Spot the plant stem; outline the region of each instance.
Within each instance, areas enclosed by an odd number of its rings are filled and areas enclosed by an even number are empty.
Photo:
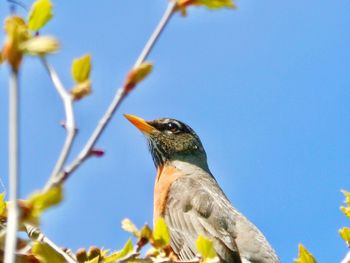
[[[48,62],[45,57],[41,57],[41,61],[48,73],[54,86],[56,89],[62,101],[64,106],[66,122],[65,123],[65,128],[67,132],[66,138],[60,154],[58,159],[53,170],[49,179],[44,188],[44,191],[49,189],[51,185],[53,185],[57,175],[62,169],[65,162],[66,161],[72,147],[76,133],[76,129],[74,113],[73,106],[73,99],[71,95],[64,87],[57,74],[55,70]]]
[[[56,184],[60,184],[64,182],[72,172],[74,172],[90,155],[91,151],[100,137],[116,110],[122,102],[129,92],[125,89],[125,85],[124,85],[118,89],[112,101],[104,114],[100,120],[92,134],[81,151],[71,164],[67,166],[65,170],[60,172],[56,175],[55,179],[48,182],[47,188],[51,187]],[[142,64],[146,60],[160,36],[166,26],[169,22],[171,17],[175,10],[176,6],[176,1],[170,1],[166,10],[156,28],[152,34],[134,65],[133,68],[136,68]]]
[[[6,236],[5,248],[4,263],[15,263],[15,257],[17,241],[17,235],[19,214],[19,210],[17,201],[18,197],[19,175],[19,157],[18,134],[18,124],[19,122],[18,117],[19,109],[18,96],[19,98],[18,89],[18,72],[12,68],[10,76],[9,89],[9,199],[10,203],[8,209],[7,233]]]
[[[350,263],[350,252],[348,252],[344,259],[340,262],[342,263]]]
[[[176,1],[170,1],[164,14],[158,24],[156,28],[146,44],[139,57],[134,65],[134,68],[136,68],[140,65],[145,61],[152,50],[152,49],[156,43],[164,29],[168,23],[174,12],[176,7]]]
[[[41,232],[39,228],[26,224],[25,227],[29,237],[33,240],[47,244],[49,246],[59,254],[69,263],[75,263],[77,262],[75,258],[73,258],[64,251],[53,242],[46,236]]]

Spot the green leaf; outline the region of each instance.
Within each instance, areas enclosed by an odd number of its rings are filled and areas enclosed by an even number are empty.
[[[341,206],[340,209],[345,215],[346,216],[349,218],[350,218],[350,207],[345,207]]]
[[[65,263],[66,261],[63,256],[58,253],[52,248],[46,244],[45,243],[35,242],[31,250],[32,250],[32,254],[41,262],[39,263]]]
[[[6,215],[6,203],[4,199],[5,197],[5,192],[4,192],[0,194],[0,217],[5,217]]]
[[[31,206],[32,208],[32,213],[35,217],[36,216],[40,215],[42,212],[48,208],[58,204],[63,200],[63,194],[62,187],[60,186],[56,186],[49,189],[49,190],[45,192],[41,192],[33,194],[27,201],[30,207]]]
[[[39,55],[41,56],[49,53],[53,53],[57,52],[60,47],[60,45],[56,38],[49,36],[38,36],[40,37],[35,37],[25,42],[20,45],[21,50],[30,54],[35,55]]]
[[[99,263],[100,259],[100,256],[97,256],[93,258],[93,259],[85,261],[84,263]]]
[[[130,219],[126,218],[122,220],[121,225],[122,229],[123,229],[128,232],[132,234],[136,237],[139,237],[140,236],[140,232],[135,225]]]
[[[52,10],[53,6],[50,0],[36,0],[38,1],[34,2],[30,10],[29,15],[28,24],[28,28],[33,31],[36,31],[43,27],[52,17],[53,15]]]
[[[232,0],[196,0],[198,1],[194,1],[199,4],[197,5],[202,5],[208,8],[208,9],[212,9],[229,8],[234,8],[235,6]]]
[[[145,62],[143,63],[137,67],[132,69],[128,74],[124,85],[125,89],[127,92],[133,89],[136,85],[147,77],[151,72],[153,68],[153,66],[152,64],[148,62]]]
[[[150,227],[149,228],[148,224],[145,224],[141,230],[140,229],[139,238],[142,239],[146,239],[148,241],[152,236],[152,231]]]
[[[212,240],[208,239],[205,237],[201,235],[200,234],[198,238],[196,241],[196,246],[197,250],[205,261],[208,259],[212,259],[216,257],[216,252],[214,248]]]
[[[2,60],[7,61],[16,71],[19,69],[22,59],[23,53],[19,48],[22,43],[26,41],[31,37],[28,31],[27,26],[25,22],[21,17],[17,16],[11,16],[6,18],[5,22],[4,29],[6,33],[6,37],[3,49],[2,50]]]
[[[135,83],[136,84],[140,82],[146,78],[149,75],[153,68],[153,66],[152,64],[148,62],[144,62],[139,66],[131,71],[131,82]]]
[[[345,190],[340,191],[344,194],[345,198],[344,203],[348,206],[350,206],[350,192],[349,192]]]
[[[91,70],[91,55],[87,54],[79,58],[73,60],[71,70],[72,76],[74,80],[78,83],[80,83],[84,82],[89,79],[90,74]]]
[[[350,228],[346,227],[343,227],[343,228],[339,230],[339,233],[343,240],[346,241],[346,242],[349,247],[350,243]]]
[[[121,250],[113,253],[110,255],[106,257],[104,257],[104,262],[108,263],[113,262],[117,260],[125,257],[132,252],[133,252],[134,248],[133,247],[132,241],[129,239]]]
[[[219,9],[224,8],[231,8],[231,9],[236,7],[233,1],[231,0],[177,0],[177,4],[178,10],[183,14],[181,15],[186,15],[187,13],[186,8],[190,6],[203,6],[211,10]]]
[[[163,248],[169,245],[170,241],[170,237],[169,230],[163,218],[159,217],[156,221],[153,233],[153,238],[154,246],[158,248]]]
[[[301,244],[299,244],[299,258],[294,260],[295,263],[316,263],[316,261],[312,254]]]

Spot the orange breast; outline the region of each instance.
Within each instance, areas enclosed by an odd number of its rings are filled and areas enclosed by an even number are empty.
[[[166,207],[169,191],[172,183],[179,177],[180,173],[174,166],[161,166],[163,167],[158,167],[154,190],[154,220],[155,220],[159,217],[163,217]]]

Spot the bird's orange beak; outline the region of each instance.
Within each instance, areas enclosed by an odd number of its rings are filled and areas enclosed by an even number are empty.
[[[145,120],[139,117],[132,115],[128,114],[124,114],[125,118],[127,119],[134,125],[142,132],[146,134],[146,135],[151,133],[155,131],[156,131],[156,129],[145,121]]]

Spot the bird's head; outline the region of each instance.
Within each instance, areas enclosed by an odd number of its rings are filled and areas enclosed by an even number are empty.
[[[189,126],[178,120],[166,118],[157,119],[152,121],[146,121],[136,116],[125,114],[124,116],[144,134],[148,140],[149,148],[156,166],[164,165],[166,162],[174,160],[181,160],[191,162],[198,165],[206,166],[206,153],[199,138],[193,130]]]

